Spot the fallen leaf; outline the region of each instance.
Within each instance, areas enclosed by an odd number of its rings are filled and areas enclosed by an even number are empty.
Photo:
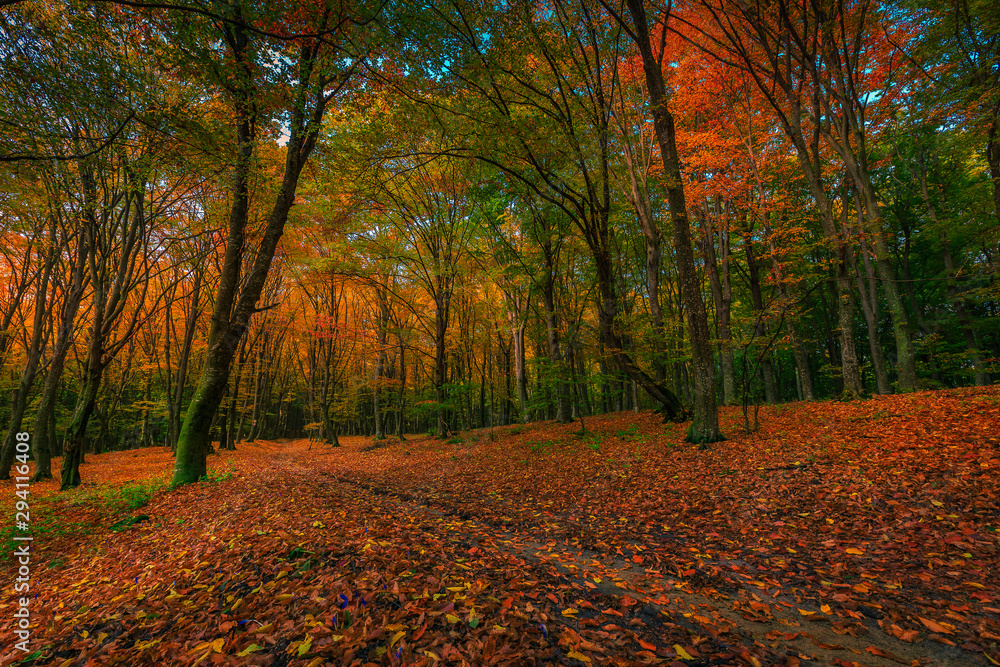
[[[680,644],[674,644],[673,648],[679,657],[684,660],[694,660],[695,658],[688,653]]]
[[[933,632],[944,634],[954,634],[954,626],[947,625],[943,625],[934,621],[917,616],[922,624]]]

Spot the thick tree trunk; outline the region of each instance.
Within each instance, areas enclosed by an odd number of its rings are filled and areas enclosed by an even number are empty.
[[[296,104],[291,116],[289,140],[285,148],[286,158],[281,186],[263,232],[250,272],[241,288],[240,269],[243,259],[245,230],[248,220],[251,161],[257,137],[254,90],[244,89],[236,104],[237,148],[233,197],[225,254],[212,319],[205,362],[198,386],[185,414],[178,442],[172,486],[195,482],[206,474],[211,426],[225,389],[234,355],[256,309],[290,210],[294,202],[299,175],[316,143],[325,106],[329,99],[322,90],[316,91],[311,114],[307,110],[313,82],[312,68],[317,64],[304,45],[301,59]],[[248,32],[243,28],[234,28],[234,58],[245,67],[249,46]]]
[[[666,106],[666,92],[661,67],[652,50],[643,0],[626,0],[633,22],[634,34],[642,59],[654,122],[654,127],[661,153],[673,231],[673,242],[680,286],[688,319],[694,378],[694,412],[692,424],[687,435],[687,440],[702,445],[724,439],[718,427],[718,413],[715,391],[715,372],[706,312],[695,267],[687,210],[676,146],[673,118]]]
[[[860,370],[855,344],[854,323],[854,305],[846,263],[842,254],[840,259],[837,263],[837,276],[836,280],[838,300],[838,327],[840,334],[840,348],[841,364],[844,393],[848,398],[857,398],[863,393],[863,385],[861,381]]]
[[[436,312],[435,319],[435,358],[434,377],[435,395],[437,403],[437,421],[436,428],[438,437],[445,437],[449,435],[450,431],[445,408],[448,398],[445,386],[448,378],[448,372],[446,338],[448,324],[450,303],[450,284],[439,284],[435,297]],[[443,276],[440,281],[448,281]]]
[[[68,428],[63,450],[63,457],[61,473],[61,491],[78,486],[81,482],[79,467],[83,460],[83,454],[87,428],[95,407],[103,372],[98,349],[96,357],[88,360],[84,383],[84,387],[78,402],[71,422]]]

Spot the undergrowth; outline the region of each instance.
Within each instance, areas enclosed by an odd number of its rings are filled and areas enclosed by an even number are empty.
[[[15,536],[32,535],[35,548],[51,543],[65,537],[87,534],[103,523],[105,518],[127,511],[138,509],[146,505],[157,491],[166,487],[162,479],[136,483],[130,482],[118,487],[104,486],[82,487],[65,492],[40,497],[29,496],[30,531],[25,532],[16,528],[12,520],[0,526],[0,544],[4,544],[0,562],[11,562],[15,547],[23,543],[14,541]],[[93,513],[90,520],[71,520],[66,518],[67,508],[82,508]]]

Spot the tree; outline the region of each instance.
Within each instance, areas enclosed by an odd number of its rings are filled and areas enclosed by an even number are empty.
[[[687,440],[703,445],[723,439],[718,423],[714,365],[706,311],[695,266],[687,205],[681,175],[680,158],[677,152],[675,122],[667,104],[668,100],[662,69],[664,52],[662,39],[659,54],[654,53],[648,20],[643,0],[627,0],[628,17],[602,0],[603,4],[629,36],[640,52],[652,116],[663,165],[663,172],[670,210],[673,242],[679,285],[684,303],[688,323],[694,375],[694,406],[692,423],[687,436]],[[669,13],[662,17],[660,29],[664,35]]]
[[[235,122],[236,152],[233,168],[232,203],[223,265],[215,298],[206,361],[195,393],[187,409],[179,437],[172,485],[194,482],[205,475],[212,422],[221,400],[237,347],[254,313],[291,208],[302,169],[317,144],[326,107],[347,84],[353,72],[353,59],[325,36],[337,35],[352,25],[351,15],[345,5],[334,11],[321,6],[308,18],[312,35],[278,43],[268,43],[248,27],[252,22],[270,17],[248,15],[243,4],[230,5],[228,21],[215,23],[197,42],[203,48],[217,38],[226,46],[225,69],[208,73],[214,84],[231,97]],[[256,144],[260,141],[259,124],[266,122],[263,96],[268,68],[262,61],[276,51],[282,54],[283,67],[276,67],[280,85],[287,88],[288,139],[285,148],[285,162],[281,183],[248,274],[240,280],[250,202],[249,183]],[[345,70],[345,59],[352,61]]]

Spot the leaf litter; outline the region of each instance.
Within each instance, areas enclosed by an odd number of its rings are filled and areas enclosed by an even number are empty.
[[[345,438],[341,449],[304,441],[252,443],[210,459],[214,471],[234,470],[232,479],[157,492],[141,510],[149,519],[111,530],[140,511],[111,513],[52,494],[51,482],[32,486],[62,519],[91,528],[37,541],[33,552],[32,647],[41,653],[23,664],[60,665],[519,665],[1000,665],[1000,598],[997,548],[1000,387],[892,395],[849,403],[800,403],[763,407],[760,433],[740,435],[738,413],[724,410],[723,425],[731,439],[703,452],[682,442],[684,430],[649,413],[615,413],[565,425],[541,423],[464,433],[461,442],[414,436],[373,450],[363,438]],[[104,488],[164,476],[170,455],[157,449],[90,456],[81,473]],[[0,659],[10,665],[25,656],[7,647]],[[17,599],[7,596],[0,613],[11,614]],[[12,646],[13,633],[3,632],[0,647]]]

